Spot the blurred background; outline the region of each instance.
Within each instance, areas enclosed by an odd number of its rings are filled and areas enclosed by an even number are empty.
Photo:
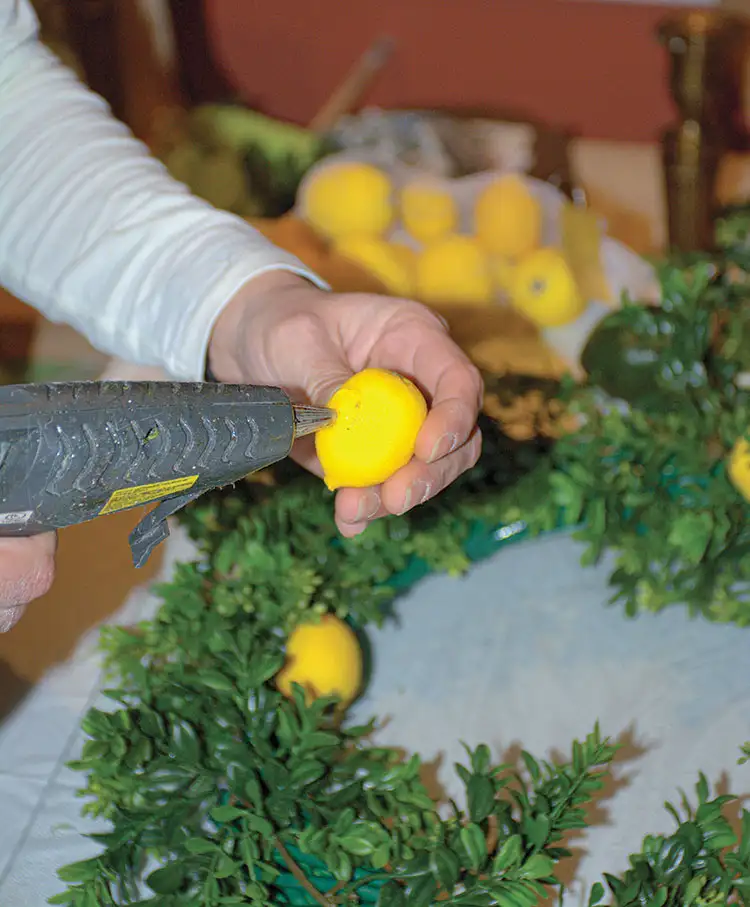
[[[723,60],[721,72],[693,71],[682,80],[705,98],[718,83],[723,126],[717,139],[704,122],[704,134],[720,151],[716,174],[693,174],[693,202],[703,192],[726,204],[750,196],[750,159],[745,134],[748,71],[744,56],[727,51],[732,34],[714,32],[714,20],[689,18],[696,13],[750,15],[750,0],[697,5],[601,0],[363,0],[131,0],[34,0],[45,42],[88,82],[179,179],[205,198],[239,214],[322,273],[338,289],[388,290],[381,270],[339,255],[298,211],[298,190],[310,171],[334,154],[368,152],[444,181],[462,181],[486,172],[520,173],[553,187],[562,197],[593,212],[608,237],[640,256],[658,254],[671,243],[665,131],[698,114],[680,105],[679,62],[708,40],[713,58]],[[83,631],[118,608],[132,587],[153,575],[131,569],[126,534],[141,516],[137,511],[62,532],[59,579],[54,589],[0,645],[0,715],[50,666],[66,656]],[[0,293],[0,359],[4,380],[97,377],[108,362],[73,331],[48,323],[19,301]],[[530,324],[488,305],[482,318],[465,313],[451,324],[467,348],[482,340],[483,367],[555,377],[565,366]],[[669,16],[678,16],[670,37],[658,32]],[[599,244],[586,261],[600,269]],[[743,29],[736,23],[728,30],[737,37]]]

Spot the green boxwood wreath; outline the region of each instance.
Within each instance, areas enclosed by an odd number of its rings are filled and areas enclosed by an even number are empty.
[[[524,752],[516,765],[494,765],[486,745],[467,750],[465,764],[455,766],[466,792],[464,808],[439,809],[420,780],[420,758],[368,743],[373,726],[349,727],[329,700],[306,705],[300,689],[291,701],[279,695],[271,681],[283,662],[285,637],[298,622],[332,611],[362,631],[389,618],[397,596],[428,572],[459,573],[512,538],[575,525],[591,562],[607,548],[618,553],[612,590],[629,615],[680,603],[707,619],[748,623],[750,608],[744,594],[750,568],[748,504],[729,483],[724,466],[726,453],[750,425],[750,407],[742,382],[747,301],[743,248],[732,246],[716,257],[668,263],[661,268],[665,317],[629,304],[595,335],[586,353],[591,381],[583,387],[563,386],[558,395],[579,419],[577,431],[556,441],[513,442],[485,419],[485,450],[478,467],[433,502],[406,516],[380,521],[357,540],[341,541],[333,523],[331,499],[321,484],[287,463],[277,470],[275,487],[252,482],[200,499],[182,518],[202,551],[197,561],[178,565],[173,579],[160,587],[161,605],[154,619],[133,627],[105,627],[101,638],[110,676],[109,709],[91,709],[82,724],[87,738],[75,767],[86,774],[84,813],[107,818],[110,831],[96,836],[100,855],[59,870],[65,889],[50,902],[81,907],[132,904],[164,907],[360,903],[389,907],[533,907],[560,886],[557,866],[567,858],[570,839],[586,827],[586,808],[599,794],[617,748],[595,730],[571,747],[568,762],[553,765]],[[750,902],[750,814],[744,811],[737,831],[726,814],[730,797],[714,796],[700,774],[693,800],[667,807],[677,824],[672,834],[648,836],[625,874],[593,886],[588,903],[652,907]],[[622,357],[622,385],[606,363],[608,352]],[[724,236],[745,236],[723,221]],[[632,391],[643,380],[648,393]]]

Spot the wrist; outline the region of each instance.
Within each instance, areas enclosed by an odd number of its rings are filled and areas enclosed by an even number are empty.
[[[300,275],[286,270],[270,270],[251,279],[239,289],[220,314],[210,336],[207,353],[206,373],[219,382],[242,383],[247,380],[247,367],[246,356],[248,331],[263,330],[259,322],[271,306],[275,310],[282,302],[287,293],[293,293],[300,289],[312,289],[315,285]]]

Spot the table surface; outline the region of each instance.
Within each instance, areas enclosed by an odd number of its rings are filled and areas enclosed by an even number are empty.
[[[458,794],[451,766],[464,757],[460,742],[489,744],[498,760],[522,746],[539,757],[567,751],[572,738],[585,735],[599,719],[603,732],[624,744],[605,798],[595,809],[594,827],[574,842],[576,854],[567,869],[568,877],[593,883],[603,871],[620,872],[646,832],[670,831],[673,823],[663,809],[663,800],[674,798],[678,787],[692,788],[699,770],[740,795],[750,792],[750,766],[738,766],[739,745],[750,738],[750,631],[690,619],[682,608],[629,621],[617,607],[606,608],[608,564],[582,569],[579,546],[564,535],[509,546],[459,580],[432,576],[399,601],[399,621],[373,633],[374,677],[366,697],[355,707],[354,721],[377,715],[387,720],[378,740],[419,752],[433,768],[433,784],[450,794]],[[93,823],[80,819],[75,790],[81,779],[63,766],[81,747],[80,719],[99,696],[99,669],[93,632],[69,661],[49,674],[0,727],[0,795],[4,821],[0,825],[0,904],[35,907],[61,888],[55,877],[56,867],[93,854],[95,846],[80,834],[94,829]],[[152,612],[156,603],[146,587],[135,591],[115,619],[126,623]],[[191,547],[179,532],[169,541],[163,569],[167,575],[174,561],[191,556]],[[578,904],[575,884],[568,897]]]

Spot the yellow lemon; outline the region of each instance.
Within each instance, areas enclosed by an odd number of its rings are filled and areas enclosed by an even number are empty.
[[[409,272],[413,277],[415,273],[418,254],[413,248],[404,243],[395,241],[391,241],[389,245],[393,252],[402,264]]]
[[[496,179],[480,192],[475,205],[474,216],[475,231],[479,242],[490,252],[501,257],[514,258],[524,256],[539,246],[542,227],[542,210],[539,202],[520,177],[513,174]]]
[[[493,289],[488,257],[472,237],[455,235],[441,240],[427,247],[418,257],[416,272],[416,290],[418,298],[427,303],[452,303],[483,304],[492,300]]]
[[[458,213],[456,204],[451,194],[431,181],[421,180],[409,183],[401,190],[400,199],[401,220],[405,229],[414,239],[423,244],[429,244],[454,231],[458,221]]]
[[[411,381],[391,371],[369,368],[354,375],[334,394],[328,404],[336,413],[336,422],[315,434],[316,451],[323,470],[327,487],[332,490],[342,487],[365,487],[381,484],[412,459],[418,434],[427,415],[427,407],[423,396]]]
[[[303,207],[306,218],[312,227],[329,239],[336,239],[351,235],[382,236],[390,226],[394,215],[392,201],[392,187],[388,176],[378,168],[368,164],[349,162],[327,166],[311,176],[303,192]]]
[[[324,696],[336,696],[343,706],[350,704],[360,691],[363,675],[363,662],[361,649],[355,633],[347,624],[335,616],[330,614],[322,617],[319,622],[299,624],[292,632],[287,640],[285,665],[276,676],[276,686],[283,695],[290,697],[292,693],[292,684],[296,683],[305,690],[307,701]]]
[[[514,277],[511,298],[512,304],[533,323],[542,328],[557,327],[573,322],[584,312],[586,305],[580,294],[572,272],[561,252],[552,248],[543,248],[531,253],[519,262]]]
[[[729,456],[728,467],[728,475],[732,484],[745,500],[750,501],[750,445],[743,436],[736,441]]]
[[[401,255],[387,242],[379,238],[358,235],[346,237],[335,243],[335,249],[339,254],[362,267],[379,280],[392,295],[410,297],[413,293],[413,281],[412,274]]]

